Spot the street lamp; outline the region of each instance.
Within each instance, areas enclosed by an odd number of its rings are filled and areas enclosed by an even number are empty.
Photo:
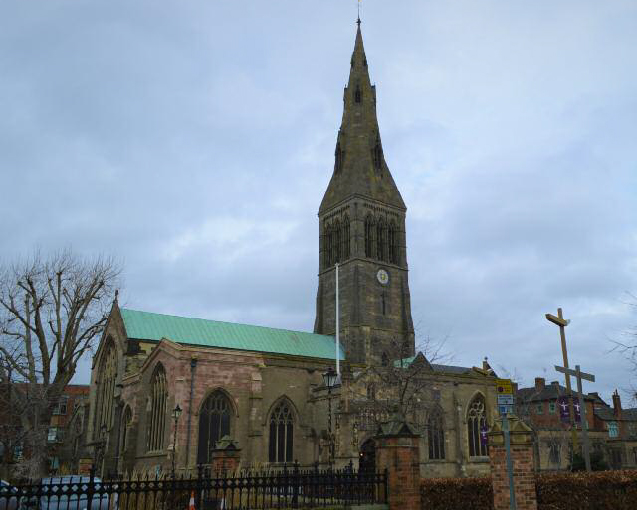
[[[174,434],[173,445],[172,468],[172,473],[173,479],[175,476],[175,471],[176,449],[176,445],[177,427],[179,418],[182,413],[182,409],[177,404],[172,413],[172,417],[174,421]]]
[[[328,392],[328,428],[330,456],[330,468],[332,464],[334,459],[334,443],[332,433],[331,401],[331,392],[332,388],[338,384],[339,380],[339,374],[330,366],[327,372],[322,374],[324,384],[327,388]]]

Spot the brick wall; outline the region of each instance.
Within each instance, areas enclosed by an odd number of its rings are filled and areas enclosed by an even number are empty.
[[[379,470],[387,469],[388,483],[388,501],[390,510],[420,510],[421,503],[420,486],[419,450],[419,437],[381,437],[376,439],[376,463]]]
[[[533,451],[530,445],[511,446],[511,452],[513,461],[514,481],[516,500],[518,510],[536,510],[537,506],[536,502],[535,481],[533,466]],[[492,469],[492,480],[495,510],[508,510],[510,506],[510,492],[506,461],[506,452],[504,446],[491,446],[490,451],[490,457]]]

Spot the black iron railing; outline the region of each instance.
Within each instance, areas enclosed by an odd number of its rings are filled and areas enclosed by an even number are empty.
[[[18,484],[0,487],[0,510],[30,509],[35,510],[122,510],[155,509],[159,510],[188,509],[192,499],[197,510],[261,510],[300,508],[339,507],[362,504],[383,503],[387,501],[387,473],[355,472],[350,466],[339,470],[322,470],[317,467],[302,468],[297,464],[276,469],[243,471],[232,473],[210,473],[201,467],[196,474],[176,477],[142,476],[126,479],[119,477],[103,480],[93,476],[81,477],[61,477],[44,479],[36,483]]]

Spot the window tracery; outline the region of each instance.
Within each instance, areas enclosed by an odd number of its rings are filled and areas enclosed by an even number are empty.
[[[428,419],[427,426],[428,443],[429,459],[445,459],[445,454],[444,431],[442,416],[439,409],[433,410]]]
[[[269,457],[270,462],[293,462],[294,434],[294,421],[290,403],[285,400],[276,406],[271,415],[270,420]]]
[[[113,341],[109,338],[99,369],[99,380],[97,393],[98,395],[96,407],[97,410],[94,433],[97,438],[104,426],[108,431],[111,427],[111,423],[113,414],[114,392],[117,374],[117,352]]]
[[[223,392],[218,390],[213,393],[205,400],[200,411],[199,420],[199,432],[198,453],[197,460],[198,464],[208,464],[211,460],[210,454],[216,443],[225,435],[230,435],[231,417],[231,405],[227,397]]]
[[[476,395],[469,406],[467,418],[467,424],[469,444],[469,456],[484,456],[488,455],[488,448],[481,440],[481,432],[486,429],[486,410],[484,397],[481,395]]]
[[[167,398],[168,394],[165,370],[161,364],[158,364],[151,381],[150,412],[148,427],[147,450],[152,451],[163,450],[164,438]]]

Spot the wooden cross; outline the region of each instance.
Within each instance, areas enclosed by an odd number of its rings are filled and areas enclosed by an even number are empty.
[[[555,366],[555,370],[566,375],[571,375],[575,377],[577,382],[577,393],[579,401],[582,427],[583,443],[584,457],[587,471],[591,473],[590,456],[590,448],[588,434],[588,425],[586,415],[586,409],[582,389],[582,379],[592,382],[595,382],[595,376],[581,371],[579,365],[576,365],[575,370],[565,367]]]
[[[565,328],[571,321],[563,318],[561,307],[557,309],[558,315],[544,314],[547,320],[559,326],[564,367],[569,368],[566,342],[565,335]],[[569,420],[571,428],[571,436],[574,453],[577,450],[577,436],[575,427],[574,416],[572,392],[570,380],[570,375],[566,374],[565,377],[565,382],[568,396],[569,416]]]

